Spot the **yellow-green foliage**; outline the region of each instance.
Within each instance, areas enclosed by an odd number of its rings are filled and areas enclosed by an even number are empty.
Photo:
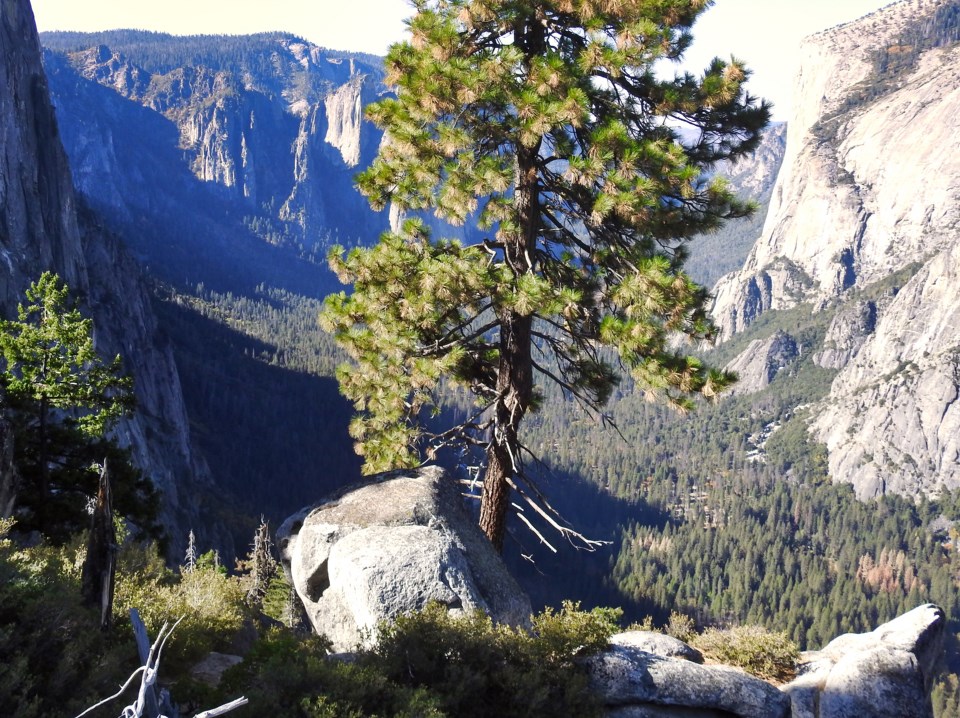
[[[152,638],[162,625],[183,618],[164,650],[160,666],[160,681],[178,681],[177,700],[195,698],[196,687],[183,679],[197,660],[210,651],[227,649],[245,623],[246,613],[239,581],[202,556],[193,570],[181,575],[166,568],[153,545],[127,543],[119,553],[114,608],[114,627],[100,631],[98,610],[80,606],[80,574],[84,553],[84,537],[75,537],[68,545],[53,547],[43,544],[23,548],[7,536],[12,522],[0,520],[0,714],[5,718],[53,718],[73,716],[114,692],[140,664],[128,617],[130,608],[138,608]],[[133,688],[109,708],[114,710],[133,699]]]
[[[154,637],[165,622],[170,624],[182,619],[164,651],[166,673],[175,675],[213,650],[224,650],[242,626],[245,617],[244,594],[239,582],[212,562],[199,560],[194,568],[178,574],[166,568],[161,559],[147,548],[131,548],[122,561],[116,584],[114,611],[119,620],[127,617],[130,608],[137,608],[150,635]]]
[[[668,624],[663,631],[673,637],[685,642],[689,642],[697,636],[695,623],[692,618],[679,612],[673,611],[670,615]]]
[[[795,675],[799,652],[796,644],[791,641],[784,632],[773,632],[758,626],[742,626],[723,630],[711,628],[692,640],[691,644],[703,653],[706,658],[713,661],[739,667],[762,679],[780,682],[790,681]]]

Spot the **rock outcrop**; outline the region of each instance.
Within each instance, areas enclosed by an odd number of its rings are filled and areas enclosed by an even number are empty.
[[[726,278],[717,289],[716,316],[726,337],[750,324],[747,289],[751,279],[767,273],[776,285],[787,270],[775,264],[785,258],[810,279],[810,286],[797,295],[776,292],[772,309],[831,299],[854,287],[866,287],[928,254],[942,250],[956,234],[960,214],[956,178],[960,171],[951,153],[942,150],[955,144],[960,106],[960,47],[931,45],[899,78],[878,77],[878,56],[918,26],[935,24],[937,8],[950,4],[936,0],[911,0],[896,3],[856,21],[809,37],[801,47],[800,72],[795,89],[796,110],[788,125],[787,149],[762,235],[741,271]]]
[[[943,648],[945,617],[940,607],[929,604],[917,608],[865,634],[848,634],[834,639],[823,649],[802,654],[797,678],[780,688],[728,666],[699,664],[700,654],[679,640],[644,632],[628,632],[611,637],[609,650],[585,661],[593,689],[600,693],[608,718],[675,718],[735,716],[743,718],[849,718],[860,715],[875,718],[931,718],[930,692]]]
[[[287,519],[276,533],[282,561],[315,630],[331,639],[335,650],[350,650],[375,641],[378,622],[439,602],[454,612],[484,611],[500,624],[521,625],[529,620],[531,605],[464,507],[457,484],[439,468],[431,467],[416,471],[381,474],[359,484],[348,487],[314,507],[307,508]]]
[[[729,393],[731,395],[756,392],[766,387],[775,379],[777,375],[797,359],[801,350],[794,339],[788,334],[782,331],[777,331],[770,338],[752,341],[744,351],[725,368],[736,373],[739,379]]]
[[[853,483],[860,497],[867,498],[891,492],[915,495],[960,486],[960,348],[956,342],[960,332],[960,237],[945,251],[935,256],[896,294],[879,316],[875,329],[833,382],[829,399],[823,405],[812,427],[817,437],[828,446],[831,476]]]
[[[929,696],[943,647],[945,615],[939,607],[929,604],[917,608],[865,634],[847,634],[834,639],[823,650],[803,653],[798,678],[782,689],[791,698],[793,718],[844,718],[848,716],[871,716],[877,718],[931,718],[933,714]]]
[[[701,716],[736,716],[744,718],[786,718],[789,714],[791,700],[774,686],[729,666],[703,665],[681,658],[660,655],[638,647],[628,633],[612,638],[609,650],[587,660],[586,666],[590,676],[591,688],[601,695],[608,718],[629,718]]]
[[[814,355],[813,360],[818,366],[830,369],[843,369],[864,345],[871,334],[875,331],[878,311],[877,303],[870,300],[862,300],[849,303],[837,312],[828,328],[822,348]]]

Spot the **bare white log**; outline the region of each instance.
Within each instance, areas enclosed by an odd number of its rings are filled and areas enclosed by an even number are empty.
[[[198,713],[194,718],[213,718],[222,715],[248,703],[248,699],[241,697],[219,707]]]
[[[116,693],[102,700],[96,704],[88,708],[76,716],[76,718],[81,718],[113,700],[123,694],[138,675],[145,670],[145,666],[141,666],[135,670],[127,680]]]

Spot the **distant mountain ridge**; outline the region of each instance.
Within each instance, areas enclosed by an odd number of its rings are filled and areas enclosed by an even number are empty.
[[[198,498],[210,487],[210,474],[202,459],[194,452],[178,374],[170,345],[159,329],[138,267],[120,242],[75,194],[69,165],[50,100],[33,15],[28,0],[5,0],[0,10],[0,234],[0,310],[5,318],[13,317],[26,289],[44,270],[58,273],[95,322],[95,346],[105,357],[124,356],[124,370],[135,376],[136,413],[118,425],[116,437],[131,449],[137,465],[165,495],[160,518],[172,531],[195,524],[206,541],[219,540],[217,520],[197,521]]]
[[[374,214],[353,186],[353,174],[376,154],[382,134],[362,117],[362,107],[383,93],[381,59],[359,54],[329,53],[292,35],[270,33],[252,36],[180,37],[137,31],[117,31],[102,33],[45,33],[46,66],[78,189],[112,220],[124,226],[142,260],[175,284],[210,283],[220,274],[224,290],[269,280],[310,296],[321,296],[334,287],[323,258],[332,241],[351,243],[375,239],[388,225],[386,213]],[[191,221],[171,238],[167,222],[178,215]],[[229,265],[228,252],[243,254]]]

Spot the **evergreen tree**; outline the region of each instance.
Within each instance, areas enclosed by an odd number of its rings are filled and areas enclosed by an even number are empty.
[[[709,0],[417,0],[409,41],[392,46],[387,58],[388,81],[398,94],[371,107],[368,114],[388,136],[376,161],[358,180],[374,209],[390,206],[411,214],[398,231],[385,234],[374,248],[331,253],[331,265],[355,292],[329,297],[321,319],[356,360],[338,373],[343,393],[362,411],[350,427],[368,472],[418,464],[421,448],[431,452],[455,439],[481,444],[486,454],[480,523],[493,544],[500,548],[511,486],[530,502],[544,501],[523,468],[528,453],[518,431],[525,415],[539,406],[538,382],[554,383],[600,416],[618,380],[617,366],[601,349],[612,346],[643,389],[686,407],[692,395],[713,396],[733,379],[674,348],[675,335],[708,340],[715,330],[706,312],[708,294],[682,271],[686,239],[750,212],[753,205],[735,198],[721,179],[707,174],[714,163],[752,152],[769,117],[768,106],[745,93],[746,70],[740,61],[715,59],[699,79],[687,73],[664,79],[653,68],[658,61],[679,59],[691,41],[690,28]],[[440,378],[473,392],[477,410],[450,430],[429,432],[421,420],[437,409]],[[428,211],[451,224],[474,223],[488,235],[474,244],[432,237],[426,223],[414,215]]]
[[[57,276],[47,271],[25,291],[28,304],[18,306],[18,320],[0,320],[0,351],[5,362],[0,377],[4,392],[4,410],[14,428],[14,459],[21,481],[17,494],[17,523],[19,530],[37,530],[58,541],[88,525],[87,505],[96,496],[99,484],[99,465],[110,460],[116,492],[115,504],[119,513],[149,524],[157,510],[154,488],[133,469],[125,452],[104,436],[110,427],[133,407],[132,381],[121,374],[121,359],[104,362],[94,349],[92,320],[84,318]]]

